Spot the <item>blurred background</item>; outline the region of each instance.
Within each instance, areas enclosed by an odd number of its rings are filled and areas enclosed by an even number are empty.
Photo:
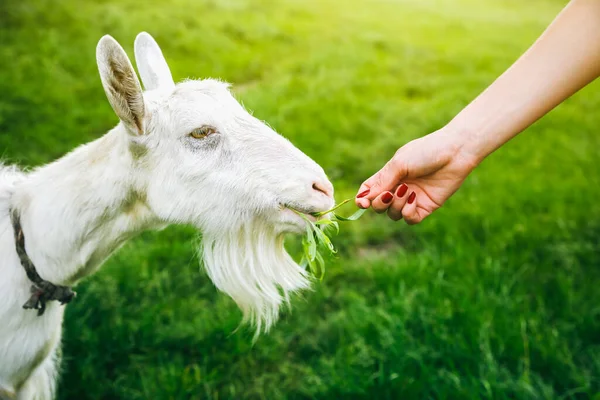
[[[252,345],[252,332],[244,327],[236,331],[241,315],[231,299],[217,292],[198,265],[194,230],[182,226],[144,235],[126,244],[97,274],[78,285],[78,298],[66,310],[63,370],[58,399],[600,399],[600,177],[599,158],[600,86],[594,82],[484,162],[450,201],[421,225],[410,227],[370,213],[359,221],[343,225],[341,234],[334,240],[340,251],[315,290],[296,297],[275,328]],[[338,201],[354,195],[360,183],[383,165],[403,143],[440,128],[502,72],[534,41],[567,1],[551,0],[172,0],[168,2],[44,0],[6,0],[0,3],[0,154],[4,160],[34,167],[55,159],[76,146],[99,137],[118,122],[103,93],[95,61],[95,46],[102,34],[112,34],[133,58],[133,41],[138,31],[148,31],[158,40],[176,79],[215,77],[231,82],[237,99],[323,166],[336,186]],[[289,238],[291,252],[298,249],[298,238]]]

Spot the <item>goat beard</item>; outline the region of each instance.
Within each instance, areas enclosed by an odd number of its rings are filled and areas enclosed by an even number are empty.
[[[284,234],[276,231],[272,225],[259,221],[251,221],[231,232],[203,233],[201,248],[201,258],[208,275],[217,288],[230,296],[244,313],[242,323],[248,323],[255,328],[255,339],[262,332],[267,332],[277,320],[282,305],[289,305],[290,294],[299,290],[309,288],[310,284],[307,272],[292,259],[284,248]]]

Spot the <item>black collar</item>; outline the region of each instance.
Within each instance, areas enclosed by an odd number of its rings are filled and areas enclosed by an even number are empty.
[[[23,305],[23,309],[34,309],[38,310],[38,316],[44,315],[47,301],[56,300],[63,304],[69,303],[76,295],[69,287],[57,285],[42,279],[37,272],[33,263],[27,254],[25,248],[25,240],[22,228],[21,229],[20,218],[17,211],[13,210],[10,214],[13,227],[17,253],[21,263],[28,277],[33,284],[31,287],[31,296],[27,302]]]

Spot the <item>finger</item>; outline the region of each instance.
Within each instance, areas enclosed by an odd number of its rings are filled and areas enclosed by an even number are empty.
[[[407,194],[408,190],[408,186],[405,184],[401,184],[397,189],[395,193],[394,198],[390,206],[387,211],[389,218],[395,221],[402,219],[402,210],[408,198]]]
[[[387,214],[390,219],[394,221],[398,221],[402,219],[402,214],[401,210],[399,211],[391,207],[387,209]]]
[[[384,191],[388,191],[396,187],[401,180],[406,176],[406,169],[398,159],[398,152],[397,155],[385,164],[383,168],[364,182],[361,186],[356,197],[359,198],[363,198],[372,201]]]
[[[369,207],[371,203],[368,199],[362,198],[355,198],[355,204],[359,207],[364,209],[369,208]]]
[[[378,213],[382,213],[386,211],[391,204],[394,198],[394,196],[391,192],[387,191],[386,191],[381,194],[381,195],[377,197],[372,201],[371,206],[374,210],[374,211]]]
[[[358,207],[363,208],[369,208],[371,204],[371,200],[367,197],[370,193],[370,183],[375,175],[365,181],[360,187],[358,192],[355,197],[355,203]]]
[[[364,183],[363,183],[359,189],[359,191],[355,197],[355,203],[358,207],[363,208],[367,208],[371,205],[369,204],[371,203],[369,199],[364,198],[364,196],[368,195],[370,191],[370,189],[366,187]]]
[[[421,220],[419,215],[417,211],[417,203],[418,199],[416,197],[416,192],[411,192],[408,196],[405,204],[402,210],[402,215],[404,219],[407,223],[412,225],[417,223]]]
[[[404,179],[406,175],[406,168],[403,167],[404,164],[399,162],[396,156],[395,156],[372,178],[372,183],[370,187],[370,193],[366,197],[370,199],[373,199],[381,193],[385,191],[388,191],[396,188],[402,179]]]
[[[364,183],[360,187],[355,197],[355,204],[359,207],[364,209],[369,208],[371,204],[371,200],[365,197],[370,194],[370,181],[374,178],[372,177],[363,182]]]

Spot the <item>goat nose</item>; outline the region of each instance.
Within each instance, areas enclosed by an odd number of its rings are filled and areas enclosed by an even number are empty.
[[[332,184],[328,181],[317,181],[312,183],[312,189],[318,192],[320,192],[330,198],[333,196],[333,188]]]

